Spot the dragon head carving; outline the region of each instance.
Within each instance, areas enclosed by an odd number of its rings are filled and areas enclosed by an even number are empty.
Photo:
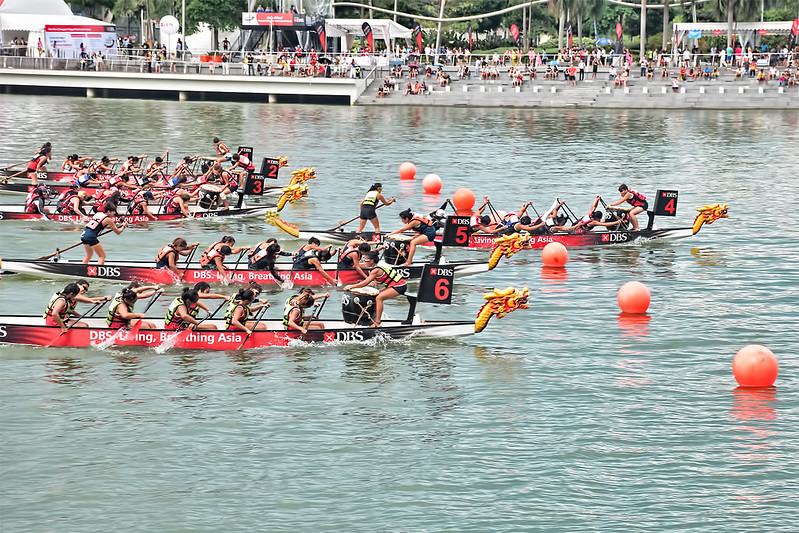
[[[286,204],[287,203],[293,203],[302,198],[307,197],[308,193],[308,184],[298,184],[292,184],[282,188],[280,193],[282,193],[277,202],[277,211],[281,211]]]
[[[694,221],[692,229],[694,235],[696,234],[704,224],[711,224],[715,221],[722,218],[728,218],[728,208],[727,204],[719,204],[718,203],[711,205],[706,205],[697,209],[698,213]]]
[[[524,249],[528,249],[532,248],[532,236],[515,233],[514,234],[504,235],[496,239],[494,246],[489,257],[489,270],[495,269],[502,257],[510,258],[518,252]]]
[[[483,298],[488,301],[482,305],[478,312],[475,324],[475,332],[481,332],[487,325],[492,315],[502,319],[509,313],[518,309],[528,309],[529,288],[525,287],[519,291],[513,287],[509,287],[503,290],[495,289],[491,292],[483,294]]]

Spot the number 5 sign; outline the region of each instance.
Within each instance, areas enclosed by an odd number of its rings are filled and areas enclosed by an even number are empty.
[[[418,292],[418,301],[431,303],[446,304],[451,304],[454,274],[454,270],[451,266],[444,264],[433,264],[431,263],[424,266]]]
[[[471,219],[468,217],[454,215],[447,217],[442,240],[443,246],[452,246],[463,247],[468,246],[471,233]]]

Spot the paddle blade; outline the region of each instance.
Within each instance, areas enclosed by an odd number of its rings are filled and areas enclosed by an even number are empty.
[[[48,344],[44,345],[44,347],[52,347],[68,332],[60,331],[58,333]]]
[[[156,353],[160,354],[164,353],[175,346],[184,342],[192,332],[193,330],[189,329],[185,329],[167,339],[160,345],[155,349]]]

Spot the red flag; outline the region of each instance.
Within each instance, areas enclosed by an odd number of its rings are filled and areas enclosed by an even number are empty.
[[[569,49],[573,48],[573,26],[571,21],[567,21],[567,25],[568,45]]]
[[[520,33],[518,27],[514,24],[513,23],[510,27],[510,32],[517,46],[520,46]]]
[[[793,50],[795,43],[797,34],[799,36],[799,17],[793,21],[790,37],[789,40],[788,49]]]
[[[620,22],[617,22],[616,27],[616,34],[618,39],[621,39],[622,37],[622,26]]]
[[[415,37],[418,49],[420,56],[422,53],[422,33],[421,26],[418,22],[414,22],[412,32]]]
[[[472,30],[471,21],[469,21],[468,25],[468,29],[469,49],[471,53],[472,47]]]
[[[368,22],[364,22],[362,26],[363,32],[365,37],[366,37],[369,49],[370,52],[374,52],[373,37],[372,29]]]

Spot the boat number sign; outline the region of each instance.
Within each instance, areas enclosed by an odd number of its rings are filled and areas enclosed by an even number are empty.
[[[657,190],[654,210],[654,215],[659,216],[676,216],[678,196],[678,191],[674,190]]]
[[[468,217],[453,215],[455,216],[448,216],[446,220],[445,227],[441,243],[445,246],[454,246],[463,247],[468,246],[471,233],[471,219]]]
[[[454,270],[452,266],[444,264],[433,264],[431,263],[424,266],[418,292],[418,301],[423,302],[443,304],[451,304],[454,275]]]
[[[261,172],[266,178],[273,179],[278,179],[278,172],[280,167],[280,163],[279,159],[275,158],[267,158],[269,157],[263,159],[261,168]]]

